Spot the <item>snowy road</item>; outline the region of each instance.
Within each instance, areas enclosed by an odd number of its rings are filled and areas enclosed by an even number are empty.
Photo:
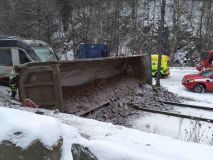
[[[189,99],[187,103],[187,100],[186,103],[199,105],[203,105],[212,106],[213,108],[213,92],[197,93],[195,93],[185,88],[182,84],[182,80],[185,75],[190,74],[195,74],[199,73],[195,70],[195,68],[184,67],[180,68],[180,67],[178,68],[171,68],[171,75],[166,78],[161,80],[161,85],[166,88],[171,92],[178,94],[178,95],[186,98]]]

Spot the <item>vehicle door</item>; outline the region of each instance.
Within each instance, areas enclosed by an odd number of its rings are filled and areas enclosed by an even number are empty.
[[[17,48],[11,48],[12,56],[12,60],[13,66],[20,65],[19,51],[19,49]]]
[[[1,77],[6,76],[6,77],[10,75],[13,64],[12,52],[11,48],[0,48],[0,75]]]
[[[20,49],[19,50],[19,63],[22,64],[28,63],[32,61],[31,59],[30,61],[30,58],[26,52],[24,50]]]

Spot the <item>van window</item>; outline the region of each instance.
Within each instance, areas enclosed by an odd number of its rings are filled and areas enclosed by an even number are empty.
[[[9,49],[0,49],[0,65],[3,66],[12,66],[12,59],[11,50]]]
[[[47,47],[33,47],[33,49],[38,57],[39,57],[41,62],[44,62],[53,60],[57,60],[57,58],[54,53],[52,49],[53,48]]]
[[[26,55],[27,54],[23,51],[19,49],[19,54],[20,64],[22,64],[30,62],[30,61]]]

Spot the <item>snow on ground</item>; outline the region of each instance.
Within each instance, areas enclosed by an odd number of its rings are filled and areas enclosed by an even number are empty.
[[[159,114],[148,113],[144,113],[139,119],[135,120],[134,120],[132,124],[134,128],[151,133],[154,133],[162,135],[169,136],[175,139],[183,140],[183,141],[200,143],[204,144],[213,145],[213,134],[212,136],[213,130],[213,124],[205,122],[201,122],[189,120],[181,118],[172,117]]]
[[[65,53],[63,55],[62,53],[60,59],[63,60],[74,60],[74,54],[73,50],[70,50]]]
[[[148,132],[155,133],[172,137],[176,139],[187,141],[191,141],[199,143],[203,143],[213,145],[213,125],[209,123],[203,122],[197,122],[185,119],[162,115],[158,114],[145,113],[141,115],[141,117],[132,121],[133,128]],[[206,92],[201,94],[199,93],[194,93],[191,91],[186,89],[182,84],[182,78],[187,74],[194,74],[198,72],[193,68],[185,67],[178,68],[171,68],[171,75],[166,78],[161,80],[161,85],[166,88],[171,92],[175,93],[180,96],[187,98],[189,100],[185,100],[184,103],[197,105],[202,106],[213,107],[213,92]],[[185,108],[175,107],[174,110],[179,113],[189,115],[207,118],[213,119],[213,112],[209,111],[211,112]]]
[[[179,107],[174,107],[174,110],[181,114],[200,117],[211,119],[213,119],[213,111],[210,111],[198,109],[189,108]]]
[[[92,120],[83,119],[78,117],[70,117],[69,115],[65,116],[64,114],[58,114],[57,117],[60,117],[64,120],[62,121],[72,125],[74,123],[77,128],[82,132],[89,135],[91,140],[96,139],[100,139],[106,141],[108,141],[113,144],[117,144],[123,147],[119,149],[123,150],[124,155],[128,154],[134,151],[136,156],[134,159],[141,159],[139,160],[146,159],[177,159],[181,160],[186,159],[200,159],[202,154],[198,153],[192,154],[196,149],[194,151],[193,143],[187,143],[175,140],[171,138],[153,134],[151,134],[140,131],[119,126],[114,126],[114,125],[96,121]],[[213,151],[211,146],[208,150]],[[114,153],[118,150],[114,150],[113,154]],[[206,156],[205,159],[209,159]],[[209,158],[212,159],[211,155]],[[201,145],[204,146],[206,145]],[[118,158],[113,158],[116,159]]]
[[[72,143],[79,142],[80,138],[80,136],[76,128],[63,124],[58,120],[49,116],[43,116],[24,111],[16,110],[3,107],[0,107],[0,142],[4,140],[7,140],[11,142],[17,146],[21,147],[25,149],[32,144],[31,143],[38,139],[46,146],[50,148],[51,147],[55,144],[57,144],[57,142],[60,138],[62,136],[65,142],[63,146],[62,159],[62,160],[66,160],[71,159],[70,147]],[[16,133],[22,133],[21,135],[19,134],[13,134]],[[68,146],[66,142],[70,143],[68,144]]]
[[[54,117],[53,118],[23,111],[0,107],[0,126],[5,126],[0,128],[0,140],[5,139],[12,139],[15,144],[24,147],[36,138],[41,139],[43,143],[50,145],[54,143],[61,135],[64,139],[63,150],[63,155],[62,160],[71,160],[71,143],[78,143],[87,147],[96,155],[99,160],[172,160],[201,160],[199,159],[212,160],[213,148],[210,146],[191,143],[182,142],[168,137],[147,133],[140,131],[110,124],[82,118],[75,116],[61,113],[55,114],[51,111],[45,112]],[[21,138],[11,137],[11,133],[16,132],[17,131],[22,131],[25,135]],[[83,138],[79,133],[83,133],[87,135],[88,139]],[[37,109],[31,109],[32,111]]]

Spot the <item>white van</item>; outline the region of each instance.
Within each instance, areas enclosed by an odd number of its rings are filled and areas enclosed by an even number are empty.
[[[26,40],[19,38],[21,37],[0,36],[0,82],[1,80],[5,80],[7,81],[12,69],[15,65],[18,65],[31,62],[40,62],[53,61],[58,60],[58,56],[54,53],[52,48],[46,43],[42,41],[38,40]]]

